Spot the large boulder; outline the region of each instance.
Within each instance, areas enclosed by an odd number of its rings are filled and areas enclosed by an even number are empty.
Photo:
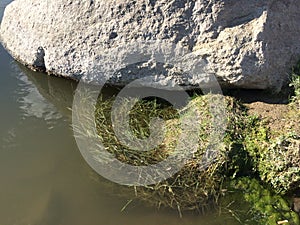
[[[7,6],[1,26],[1,40],[3,44],[15,58],[24,64],[32,68],[46,71],[51,74],[78,79],[87,74],[94,73],[86,79],[87,82],[108,83],[123,85],[142,76],[155,75],[155,79],[163,85],[173,83],[188,87],[197,85],[204,81],[204,73],[189,74],[191,70],[186,72],[165,64],[173,62],[172,59],[155,63],[147,57],[135,56],[140,50],[145,55],[159,51],[164,54],[173,47],[190,53],[194,56],[181,64],[188,65],[187,68],[192,68],[194,64],[205,65],[205,73],[215,75],[223,87],[280,90],[288,80],[289,71],[300,57],[300,7],[297,0],[288,0],[284,1],[274,0],[140,0],[90,0],[86,1],[76,0],[16,0]],[[119,71],[112,72],[108,67],[116,67]],[[123,65],[126,69],[120,69],[117,65]],[[130,60],[123,62],[129,56]],[[180,57],[176,53],[173,57]]]

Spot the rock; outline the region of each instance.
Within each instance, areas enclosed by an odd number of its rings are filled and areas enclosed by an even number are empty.
[[[300,213],[300,198],[296,197],[294,197],[293,200],[293,207],[292,207],[294,211],[298,213],[299,215]]]
[[[88,1],[72,0],[53,0],[49,1],[25,0],[16,0],[7,6],[1,26],[1,39],[3,44],[15,58],[24,64],[32,68],[46,71],[51,74],[72,78],[77,80],[84,76],[86,82],[107,83],[123,85],[140,77],[153,75],[153,79],[164,85],[177,84],[185,86],[189,88],[207,81],[207,77],[202,73],[215,75],[223,87],[234,88],[269,89],[279,91],[288,80],[288,75],[291,68],[300,57],[300,7],[297,0],[276,1],[242,0],[141,0],[137,1],[125,0],[92,0]],[[153,63],[149,57],[154,52],[161,54],[159,63]],[[189,52],[188,60],[177,59]],[[192,68],[197,64],[204,68],[196,70]],[[174,66],[168,65],[178,61],[182,61]],[[179,49],[180,54],[172,52]],[[152,69],[148,70],[149,64]]]

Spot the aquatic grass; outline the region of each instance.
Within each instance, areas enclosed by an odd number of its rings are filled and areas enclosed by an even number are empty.
[[[135,137],[141,139],[145,139],[149,137],[150,133],[151,120],[155,117],[159,117],[165,121],[165,135],[161,144],[150,151],[139,151],[129,148],[119,141],[115,134],[111,118],[112,108],[115,98],[105,99],[99,97],[95,110],[95,118],[88,119],[91,123],[95,123],[97,128],[97,137],[104,145],[106,150],[114,155],[116,159],[127,164],[138,166],[145,166],[157,163],[166,159],[170,154],[174,154],[177,145],[182,131],[180,124],[181,123],[180,116],[184,118],[189,117],[192,111],[196,109],[199,116],[199,121],[191,121],[184,126],[198,126],[198,149],[193,153],[193,157],[187,161],[184,167],[177,173],[170,178],[157,184],[143,187],[134,187],[136,198],[142,200],[148,204],[158,207],[166,207],[178,210],[180,213],[185,210],[197,210],[201,212],[216,206],[226,187],[222,186],[227,178],[231,179],[238,174],[249,174],[248,167],[251,169],[250,161],[244,148],[237,148],[235,142],[241,143],[245,136],[243,132],[245,117],[245,109],[240,103],[229,97],[224,98],[227,112],[225,116],[228,124],[224,138],[220,143],[215,146],[218,153],[216,157],[207,165],[203,166],[207,156],[206,151],[210,143],[210,137],[213,127],[211,122],[213,119],[209,102],[217,96],[198,96],[192,99],[189,104],[178,112],[169,105],[162,103],[156,99],[138,100],[130,112],[130,128]],[[87,131],[81,133],[82,138],[92,133]],[[130,99],[122,99],[124,104]],[[106,159],[97,158],[105,162]],[[90,115],[85,115],[88,117],[94,117]],[[86,97],[82,97],[84,102]],[[189,141],[188,136],[185,141]]]
[[[110,152],[114,154],[116,158],[128,164],[139,166],[157,163],[165,159],[174,150],[181,132],[178,114],[169,106],[163,106],[156,101],[139,101],[131,111],[131,124],[132,132],[140,138],[145,138],[149,136],[149,121],[155,116],[159,116],[166,121],[166,131],[163,143],[154,150],[145,152],[140,152],[125,147],[120,144],[114,134],[110,118],[112,104],[115,99],[110,99],[107,101],[100,101],[96,112],[97,124],[99,137]],[[194,209],[200,206],[208,205],[208,201],[213,199],[211,197],[219,195],[219,187],[222,182],[222,177],[218,177],[215,172],[219,166],[218,162],[205,171],[200,170],[200,163],[203,152],[198,151],[195,155],[178,174],[167,180],[158,184],[144,187],[135,187],[137,197],[145,201],[149,204],[159,207],[164,206],[174,208],[178,210]],[[202,109],[203,123],[207,123],[207,118],[209,121],[209,112],[205,101],[198,101],[199,105]],[[203,149],[202,151],[206,149],[205,142],[208,132],[203,130],[200,135],[201,144]],[[206,128],[203,125],[202,129]]]
[[[151,151],[139,151],[126,147],[120,142],[115,134],[111,117],[112,107],[115,99],[112,98],[102,101],[101,96],[96,106],[95,114],[97,131],[101,142],[110,153],[114,154],[117,159],[125,163],[136,166],[143,166],[153,164],[165,159],[168,155],[168,151],[163,151],[161,146],[158,148]],[[178,116],[175,110],[170,107],[163,108],[157,103],[157,99],[152,101],[139,101],[130,112],[130,132],[136,137],[140,139],[145,139],[149,137],[150,133],[150,123],[152,118],[159,117],[165,120],[169,120]],[[125,105],[128,99],[123,99]],[[171,123],[168,121],[167,126]],[[118,124],[118,121],[114,122]]]

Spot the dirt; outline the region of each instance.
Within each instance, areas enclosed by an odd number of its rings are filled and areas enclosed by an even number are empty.
[[[295,133],[300,135],[300,111],[297,107],[292,105],[288,99],[290,98],[289,93],[275,95],[264,91],[256,90],[248,90],[235,93],[232,95],[245,104],[249,111],[248,110],[249,115],[255,115],[261,118],[266,121],[267,125],[270,129],[273,136],[278,136],[275,134],[280,134]]]
[[[291,110],[289,105],[281,104],[272,104],[261,102],[253,102],[255,103],[246,104],[246,105],[249,109],[249,114],[258,116],[268,123],[268,125],[273,132],[292,132],[295,127],[295,123],[290,123],[294,121],[289,118],[290,116],[290,110]]]

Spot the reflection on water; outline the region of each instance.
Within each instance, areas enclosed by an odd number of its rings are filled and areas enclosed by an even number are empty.
[[[57,116],[57,110],[59,114],[71,119],[71,111],[73,100],[73,96],[77,86],[77,82],[70,80],[56,77],[48,76],[42,73],[37,72],[33,72],[27,68],[18,63],[16,71],[20,72],[20,80],[25,80],[25,83],[30,84],[27,88],[27,93],[29,89],[33,89],[36,97],[45,104],[45,110],[52,115]],[[108,87],[104,87],[101,92],[103,99],[109,98],[118,92],[117,88]],[[52,107],[55,106],[55,108]]]
[[[62,118],[62,116],[57,110],[53,104],[48,101],[42,96],[38,90],[28,78],[21,70],[20,72],[20,68],[15,65],[13,69],[16,71],[15,73],[20,81],[19,86],[18,94],[20,95],[19,102],[20,103],[20,107],[24,112],[23,111],[23,116],[30,117],[28,116],[33,116],[37,118],[44,119],[48,122],[54,121],[58,119]]]

